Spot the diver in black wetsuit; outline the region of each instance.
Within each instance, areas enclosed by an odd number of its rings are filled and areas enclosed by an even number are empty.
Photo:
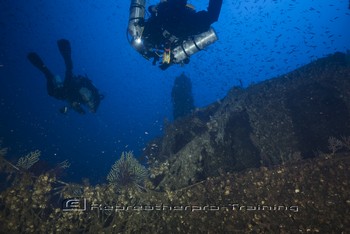
[[[147,59],[153,58],[154,66],[161,58],[162,60],[160,68],[165,69],[174,63],[181,64],[189,62],[189,57],[200,50],[213,43],[217,40],[216,34],[210,25],[218,20],[222,4],[222,0],[209,0],[209,5],[207,11],[202,11],[196,12],[192,6],[187,4],[187,0],[162,0],[159,4],[148,7],[150,17],[144,21],[145,7],[145,0],[132,0],[131,4],[128,31],[131,36],[130,44]]]
[[[73,65],[71,57],[71,49],[69,41],[65,39],[57,40],[58,47],[61,54],[64,60],[66,68],[65,78],[63,82],[59,76],[55,76],[46,66],[43,62],[39,55],[33,52],[29,53],[27,57],[31,63],[41,71],[45,75],[47,82],[47,91],[49,95],[57,99],[61,100],[65,100],[69,103],[68,107],[66,106],[60,109],[60,113],[66,113],[70,107],[71,108],[81,114],[85,114],[85,112],[81,105],[86,105],[92,113],[96,112],[101,100],[103,99],[103,96],[99,94],[98,90],[86,76],[73,76]]]

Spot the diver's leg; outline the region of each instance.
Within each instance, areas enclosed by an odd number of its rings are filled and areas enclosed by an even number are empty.
[[[60,52],[64,60],[66,67],[65,82],[69,82],[69,81],[73,76],[73,65],[71,57],[71,47],[69,41],[65,39],[61,39],[57,41],[57,44]]]
[[[32,52],[27,55],[28,60],[32,63],[32,65],[39,69],[45,76],[47,81],[47,91],[50,96],[55,96],[55,88],[54,79],[55,79],[53,74],[46,66],[43,62],[39,55],[33,52]]]
[[[209,3],[208,10],[207,10],[209,18],[211,23],[210,24],[214,23],[214,22],[218,21],[218,20],[220,13],[223,0],[210,0]]]

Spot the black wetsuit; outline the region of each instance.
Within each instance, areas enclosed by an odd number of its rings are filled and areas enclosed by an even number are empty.
[[[66,100],[74,110],[82,114],[86,113],[80,104],[87,104],[87,101],[85,100],[80,92],[81,88],[84,87],[91,92],[94,99],[94,108],[90,111],[95,112],[100,102],[100,96],[96,87],[92,83],[86,76],[73,76],[73,65],[71,57],[71,49],[69,41],[64,39],[60,39],[57,43],[60,52],[64,60],[66,69],[64,81],[62,85],[58,85],[54,75],[47,67],[36,53],[32,52],[28,54],[28,58],[31,63],[36,67],[45,75],[47,82],[47,91],[49,95],[57,99],[62,100]]]
[[[190,37],[206,31],[210,28],[210,25],[218,20],[220,13],[222,4],[222,0],[210,0],[207,11],[200,11],[198,12],[186,6],[188,0],[170,0],[165,2],[160,3],[155,7],[156,11],[151,12],[151,17],[145,21],[143,34],[144,42],[144,47],[138,51],[147,58],[153,57],[158,60],[158,55],[152,51],[155,50],[162,50],[166,47],[172,49],[179,45],[183,41]]]

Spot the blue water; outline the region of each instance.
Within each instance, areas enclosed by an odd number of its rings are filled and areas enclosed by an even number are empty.
[[[113,162],[118,159],[122,151],[133,150],[138,157],[148,141],[162,134],[164,121],[172,121],[171,89],[175,78],[183,72],[192,79],[195,106],[203,107],[224,97],[231,87],[240,84],[240,80],[247,86],[286,73],[325,55],[339,51],[344,52],[350,48],[350,12],[348,0],[307,0],[303,1],[291,0],[224,0],[219,21],[213,25],[219,37],[219,41],[192,57],[190,64],[183,67],[175,65],[164,72],[140,56],[126,41],[126,32],[129,10],[129,1],[58,0],[54,1],[28,0],[0,0],[0,136],[3,140],[3,146],[9,147],[8,159],[14,162],[21,156],[37,148],[42,151],[41,160],[53,165],[67,159],[72,162],[65,179],[80,182],[82,177],[89,178],[92,183],[104,182],[107,174]],[[61,38],[66,38],[71,42],[74,74],[86,74],[106,97],[102,102],[96,114],[81,115],[71,112],[67,115],[60,114],[58,110],[65,103],[47,96],[45,77],[26,60],[26,53],[35,50],[54,73],[64,76],[64,64],[56,45],[56,41]],[[191,0],[190,2],[200,10],[206,8],[207,1]],[[147,1],[148,5],[157,1]]]

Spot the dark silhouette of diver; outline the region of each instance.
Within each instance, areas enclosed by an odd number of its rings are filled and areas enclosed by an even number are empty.
[[[162,0],[159,4],[148,7],[150,17],[145,20],[145,0],[131,0],[130,14],[129,19],[128,32],[131,37],[129,41],[134,48],[147,59],[153,58],[153,66],[161,59],[162,59],[160,68],[164,70],[173,64],[181,64],[188,63],[191,55],[201,50],[216,41],[217,37],[215,32],[210,25],[218,20],[220,13],[222,4],[222,0],[209,0],[208,10],[196,12],[193,6],[187,4],[187,0]]]
[[[103,97],[98,90],[87,76],[83,76],[79,75],[77,76],[73,75],[73,65],[71,57],[71,47],[69,41],[65,39],[62,39],[57,41],[58,48],[64,60],[66,68],[65,77],[64,81],[61,80],[59,76],[53,74],[47,67],[43,62],[39,55],[33,52],[29,53],[27,57],[32,64],[37,68],[45,75],[47,82],[47,91],[49,95],[57,99],[62,100],[66,100],[69,104],[70,107],[66,106],[60,109],[60,113],[67,113],[68,109],[71,108],[81,114],[85,114],[85,112],[81,105],[86,105],[90,111],[90,112],[94,113],[96,112]]]

